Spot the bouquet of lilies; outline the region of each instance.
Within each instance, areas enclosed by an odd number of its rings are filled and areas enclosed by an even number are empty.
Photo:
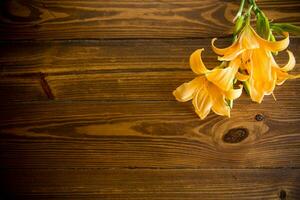
[[[233,105],[233,100],[239,98],[244,88],[254,102],[261,103],[263,99],[264,95],[272,95],[276,85],[281,85],[288,79],[294,79],[300,77],[300,75],[292,75],[287,73],[295,67],[295,58],[292,52],[287,50],[289,60],[285,66],[279,66],[274,59],[278,52],[286,49],[289,44],[289,32],[300,34],[299,27],[289,24],[275,23],[271,23],[260,8],[256,4],[255,0],[249,0],[249,9],[244,13],[245,0],[242,0],[239,11],[234,19],[235,25],[233,33],[233,42],[228,48],[218,48],[214,45],[216,38],[212,39],[212,49],[217,54],[220,65],[210,70],[206,68],[201,58],[201,54],[205,49],[197,49],[190,57],[190,67],[197,77],[191,81],[183,84],[176,89],[173,93],[177,100],[181,102],[192,100],[195,111],[203,120],[209,113],[212,109],[216,114],[230,117],[230,111]],[[256,31],[251,25],[251,15],[254,13],[256,21]],[[275,34],[283,36],[283,39],[276,41]]]

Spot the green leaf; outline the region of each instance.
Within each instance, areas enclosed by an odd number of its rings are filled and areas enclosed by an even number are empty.
[[[295,35],[300,35],[300,27],[289,23],[271,23],[270,26],[273,31],[277,33],[282,35],[283,32],[287,32],[291,33]]]

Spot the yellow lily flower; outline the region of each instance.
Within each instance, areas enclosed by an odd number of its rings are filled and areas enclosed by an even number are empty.
[[[230,117],[230,108],[226,100],[233,100],[237,98],[241,95],[242,91],[242,86],[238,89],[233,89],[233,81],[238,69],[240,63],[237,61],[239,60],[230,62],[228,67],[222,69],[218,68],[212,70],[208,70],[205,66],[201,58],[201,54],[204,49],[199,49],[194,52],[190,57],[190,66],[193,72],[199,76],[187,83],[185,83],[178,87],[173,93],[176,99],[181,102],[185,102],[193,99],[193,104],[196,112],[202,120],[209,114],[211,109],[218,115],[226,116]]]
[[[249,86],[250,94],[252,100],[256,102],[261,103],[263,99],[264,95],[268,95],[272,94],[276,84],[282,83],[284,81],[289,78],[296,78],[289,75],[285,72],[294,67],[291,66],[296,64],[292,61],[295,59],[292,53],[288,51],[290,59],[288,63],[289,67],[279,68],[274,59],[272,53],[273,52],[281,51],[287,48],[289,44],[289,37],[288,33],[285,33],[285,37],[283,40],[274,42],[266,40],[260,37],[254,30],[248,22],[239,35],[237,40],[230,46],[226,48],[219,48],[215,47],[214,43],[216,38],[212,40],[212,47],[213,51],[223,57],[219,57],[219,60],[226,61],[241,60],[241,64],[240,69],[244,73],[236,73],[236,78],[241,81],[247,81]]]
[[[282,85],[287,79],[291,79],[300,78],[300,74],[298,75],[292,75],[287,73],[292,70],[295,66],[296,62],[295,58],[292,52],[288,50],[287,51],[287,52],[289,56],[289,60],[287,64],[283,67],[279,67],[279,66],[276,62],[273,56],[271,54],[272,58],[271,65],[272,65],[272,69],[276,74],[277,78],[276,83],[278,85]]]

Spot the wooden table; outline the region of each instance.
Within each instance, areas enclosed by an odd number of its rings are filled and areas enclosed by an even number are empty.
[[[180,103],[175,101],[172,91],[182,83],[195,77],[188,67],[189,55],[197,48],[205,48],[204,60],[210,68],[217,64],[216,57],[210,49],[210,40],[214,37],[222,37],[217,42],[220,47],[228,44],[232,26],[231,21],[238,7],[239,1],[229,0],[78,0],[2,0],[0,4],[0,77],[0,174],[1,180],[0,199],[176,199],[180,200],[211,199],[300,199],[300,80],[292,80],[275,90],[276,102],[269,95],[261,105],[252,103],[245,94],[236,102],[230,119],[211,114],[201,122],[194,112],[191,103]],[[277,22],[290,22],[300,25],[300,1],[294,0],[283,1],[259,0],[259,4],[270,18]],[[292,37],[290,47],[300,63],[300,38]],[[288,58],[285,52],[278,57],[279,64],[284,64]],[[295,72],[300,72],[298,63]]]

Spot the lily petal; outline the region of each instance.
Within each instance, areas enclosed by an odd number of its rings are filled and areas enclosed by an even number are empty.
[[[289,74],[286,72],[282,71],[278,68],[272,68],[276,71],[277,75],[277,79],[276,83],[277,85],[281,85],[289,78]]]
[[[265,94],[271,94],[273,91],[275,87],[276,81],[276,73],[273,72],[271,65],[270,57],[268,56],[268,52],[264,49],[260,48],[258,49],[253,50],[253,53],[251,61],[251,69],[249,82],[250,88],[250,95],[252,100],[258,102],[259,104],[262,100],[262,99]]]
[[[252,33],[255,32],[252,27],[248,24],[247,24],[244,28],[240,37],[240,41],[242,48],[249,50],[252,49],[256,49],[260,47],[260,45],[258,41],[256,39],[256,35]]]
[[[287,48],[289,44],[289,35],[286,31],[286,33],[284,33],[285,38],[283,40],[277,41],[269,41],[262,38],[252,29],[254,31],[252,31],[255,36],[261,47],[273,52],[280,51],[281,51]]]
[[[209,113],[211,109],[213,103],[209,94],[206,87],[204,87],[202,88],[197,90],[196,94],[193,100],[193,104],[195,109],[195,111],[201,119],[204,119]]]
[[[272,94],[275,88],[276,84],[278,77],[277,79],[277,75],[276,73],[272,71],[272,82],[271,80],[268,84],[270,85],[267,87],[266,88],[265,95],[269,95]]]
[[[201,55],[202,51],[204,51],[203,47],[202,49],[197,49],[199,50],[194,51],[190,57],[190,66],[193,72],[200,75],[200,74],[204,74],[210,71],[205,67],[205,66],[202,60]]]
[[[228,67],[223,69],[215,69],[210,72],[211,73],[206,74],[207,79],[214,84],[224,91],[227,91],[232,87],[234,78],[235,78],[235,74],[236,74],[240,64],[240,59],[236,59],[230,62]]]
[[[218,101],[214,101],[214,103],[212,109],[215,113],[222,116],[226,116],[230,117],[230,108],[227,104],[225,100],[220,101],[222,100]]]
[[[256,88],[250,88],[250,92],[252,101],[259,103],[261,103],[263,99],[264,95],[264,92],[260,90],[260,91],[254,89]]]
[[[225,100],[225,97],[222,92],[218,87],[213,84],[209,84],[209,90],[212,101],[213,104],[212,109],[215,113],[219,115],[226,116],[230,117],[230,108],[227,104]]]
[[[270,51],[269,55],[271,59],[270,58],[271,62],[271,66],[274,67],[279,68],[279,66],[276,61],[274,57]]]
[[[289,74],[289,79],[296,79],[300,78],[300,74],[296,75],[293,75]]]
[[[198,77],[187,83],[184,83],[177,88],[173,92],[173,94],[177,100],[177,101],[184,102],[191,100],[195,95],[195,92],[198,87],[202,87],[203,77]]]
[[[273,68],[273,71],[274,69],[277,75],[277,79],[276,83],[277,85],[281,85],[288,79],[295,79],[300,78],[300,74],[296,75],[292,75],[287,73],[288,72],[283,71],[278,68]]]
[[[239,49],[237,48],[236,50],[229,53],[227,53],[222,57],[218,57],[218,60],[221,61],[230,61],[236,58],[241,54],[247,50],[245,49]]]
[[[249,75],[243,74],[239,72],[237,72],[235,78],[236,76],[236,80],[237,79],[240,81],[247,81],[249,79]]]
[[[243,53],[241,56],[243,64],[244,63],[250,62],[248,61],[251,59],[252,55],[252,50],[247,50],[244,52]]]
[[[240,97],[242,93],[243,89],[243,86],[242,85],[238,86],[241,88],[237,89],[231,89],[225,93],[226,98],[229,100],[234,100]]]
[[[289,56],[289,60],[287,64],[283,67],[282,66],[281,70],[288,72],[286,71],[291,71],[295,66],[296,62],[295,58],[292,52],[288,50],[287,51],[287,52]]]
[[[211,42],[212,48],[212,49],[216,54],[220,55],[231,54],[231,53],[236,51],[241,48],[240,47],[240,46],[238,42],[237,41],[235,42],[230,46],[226,48],[217,48],[214,44],[214,43],[217,39],[218,38],[214,38],[214,40],[213,38]]]

